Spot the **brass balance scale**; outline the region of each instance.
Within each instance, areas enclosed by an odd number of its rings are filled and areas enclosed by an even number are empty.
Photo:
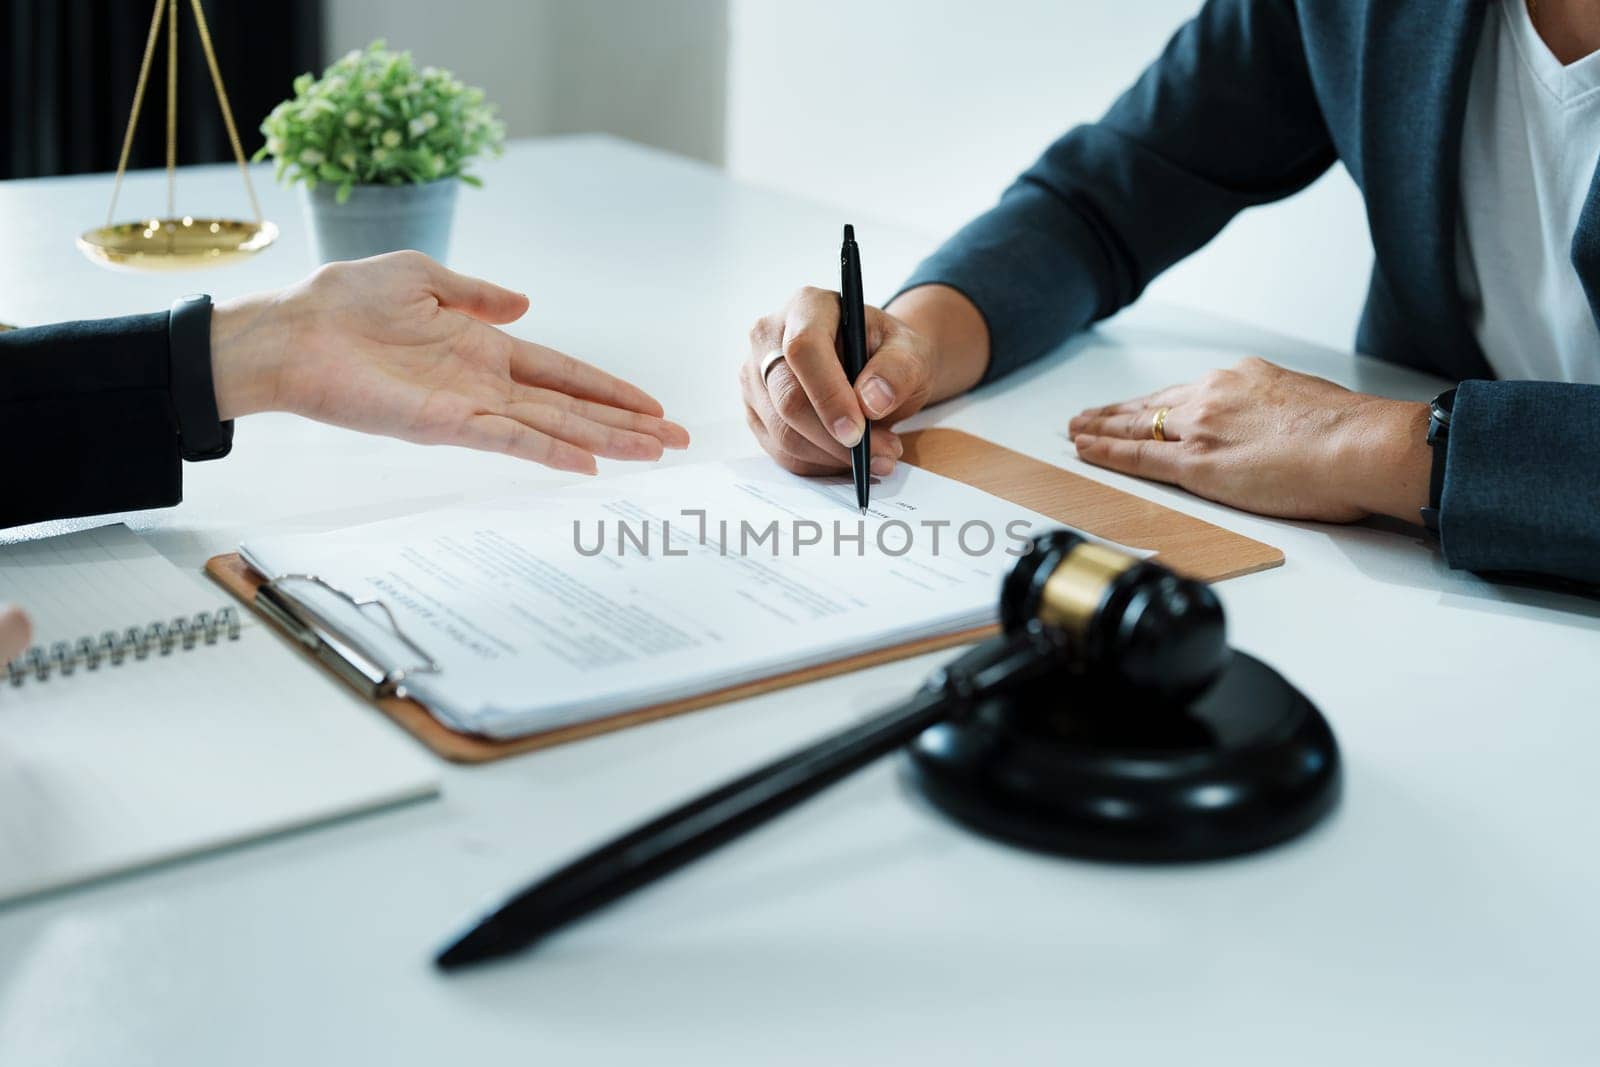
[[[270,246],[279,234],[276,225],[262,217],[215,54],[200,0],[189,0],[226,129],[254,215],[253,221],[180,215],[176,208],[177,58],[179,0],[157,0],[122,145],[106,225],[80,234],[76,246],[93,262],[113,269],[176,271],[198,269],[242,260]],[[167,208],[165,217],[114,223],[116,206],[164,19],[167,27],[167,95],[166,150]]]

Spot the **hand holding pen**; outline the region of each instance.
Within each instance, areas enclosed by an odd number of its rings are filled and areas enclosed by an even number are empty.
[[[851,467],[850,447],[861,440],[868,418],[875,422],[870,439],[870,471],[880,477],[890,474],[903,449],[891,426],[927,405],[971,388],[980,379],[988,354],[988,337],[982,317],[967,299],[949,287],[930,285],[910,290],[893,300],[891,312],[863,305],[867,361],[852,388],[840,355],[841,293],[817,288],[800,289],[781,310],[759,319],[750,330],[750,352],[739,373],[747,421],[765,451],[786,470],[808,476],[838,473]]]

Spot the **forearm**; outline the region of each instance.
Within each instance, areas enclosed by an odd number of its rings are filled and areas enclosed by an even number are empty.
[[[916,268],[892,304],[898,310],[902,300],[921,288],[934,287],[961,295],[984,328],[982,364],[970,385],[999,378],[1039,357],[1117,306],[1108,293],[1116,271],[1092,225],[1085,220],[1082,203],[1070,203],[1025,178],[1009,191],[999,205],[969,223]],[[957,360],[960,370],[971,370],[971,356]]]
[[[1053,350],[1073,333],[1133,302],[1154,277],[1209,241],[1239,210],[1294,194],[1327,169],[1336,157],[1309,73],[1294,3],[1209,0],[1160,57],[1099,122],[1073,129],[1051,145],[991,210],[971,222],[915,269],[904,289],[940,283],[965,293],[988,323],[989,349],[981,380],[995,379]],[[1243,145],[1238,130],[1271,130],[1271,135]]]
[[[983,315],[974,303],[959,291],[948,286],[935,284],[916,287],[903,292],[892,300],[886,310],[928,340],[932,349],[929,403],[936,403],[968,391],[982,379],[989,362],[989,331]]]
[[[181,499],[181,464],[176,424],[170,400],[166,317],[164,313],[119,319],[63,324],[0,334],[0,453],[18,458],[12,487],[0,503],[0,527],[61,518],[174,505]]]
[[[1371,397],[1366,416],[1351,434],[1341,474],[1354,472],[1357,480],[1348,493],[1362,511],[1414,524],[1419,523],[1422,509],[1427,506],[1433,454],[1427,442],[1429,404],[1395,401]]]
[[[285,317],[292,314],[276,292],[238,298],[217,304],[212,314],[211,343],[213,379],[219,418],[224,421],[273,409],[277,400],[279,367],[289,332],[285,327]]]

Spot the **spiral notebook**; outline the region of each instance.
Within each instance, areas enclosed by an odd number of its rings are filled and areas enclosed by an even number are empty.
[[[0,901],[292,829],[437,792],[437,770],[397,730],[330,680],[306,668],[272,631],[219,601],[214,588],[177,568],[125,527],[111,526],[60,537],[0,545],[0,602],[23,605],[34,623],[36,645],[0,674]]]

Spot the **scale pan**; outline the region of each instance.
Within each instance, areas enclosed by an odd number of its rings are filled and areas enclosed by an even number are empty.
[[[254,222],[186,216],[174,219],[152,219],[116,224],[88,231],[78,237],[77,246],[91,262],[114,269],[155,271],[179,271],[201,269],[242,260],[270,246],[279,234],[276,225],[269,221]]]

